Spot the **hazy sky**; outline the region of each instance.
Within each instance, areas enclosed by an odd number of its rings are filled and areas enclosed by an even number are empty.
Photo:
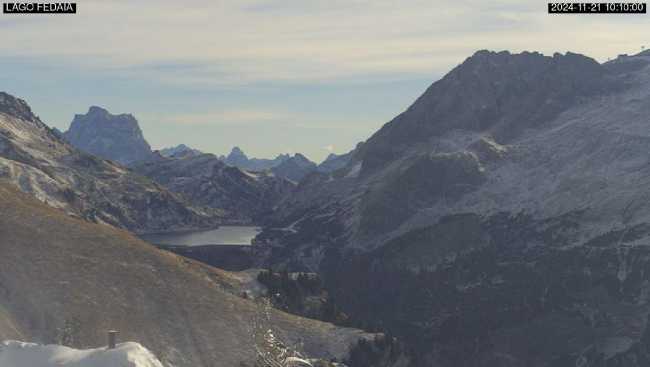
[[[208,152],[225,154],[236,144],[251,156],[267,157],[286,152],[302,152],[314,160],[321,160],[330,150],[342,154],[406,108],[429,85],[478,49],[553,52],[575,51],[604,61],[621,53],[635,53],[650,42],[650,19],[648,15],[547,15],[546,0],[421,0],[287,0],[283,1],[213,0],[182,1],[156,0],[78,0],[78,14],[62,16],[24,15],[0,15],[0,89],[26,99],[45,122],[65,130],[75,113],[85,113],[90,105],[100,105],[115,113],[130,112],[137,117],[150,144],[157,148],[184,143]]]

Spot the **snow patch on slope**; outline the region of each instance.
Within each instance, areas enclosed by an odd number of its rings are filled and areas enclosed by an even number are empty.
[[[0,366],[5,367],[116,367],[163,367],[162,363],[148,350],[138,343],[130,342],[120,344],[114,349],[101,348],[80,350],[58,345],[44,345],[14,341],[5,341],[0,346]]]

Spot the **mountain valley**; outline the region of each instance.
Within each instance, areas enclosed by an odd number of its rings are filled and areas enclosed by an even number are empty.
[[[372,367],[541,366],[641,367],[650,363],[650,277],[650,210],[646,204],[650,182],[650,54],[624,55],[603,64],[583,55],[478,51],[433,84],[407,109],[346,155],[331,155],[318,166],[300,153],[269,159],[248,158],[238,147],[224,158],[182,145],[152,152],[133,117],[92,107],[87,115],[77,115],[70,130],[62,134],[44,125],[24,101],[7,94],[0,95],[0,227],[13,240],[1,242],[12,255],[0,269],[0,337],[55,341],[57,328],[77,315],[85,326],[78,337],[97,345],[104,322],[129,331],[129,325],[142,325],[154,331],[147,335],[132,331],[126,336],[152,350],[161,360],[178,366],[251,363],[255,357],[244,320],[258,319],[265,308],[285,341],[304,343],[305,354],[330,360],[351,358],[361,367],[373,359]],[[138,233],[208,228],[226,224],[258,224],[264,227],[249,249],[174,248],[187,259],[156,249],[120,229]],[[270,305],[297,314],[292,316],[253,302],[240,280],[256,272],[266,283]],[[188,330],[151,321],[161,313],[188,320]],[[118,301],[132,298],[148,313],[128,313]],[[42,301],[20,297],[18,283],[41,295]],[[371,335],[342,325],[383,332],[384,337],[368,344]],[[250,273],[233,273],[202,265],[190,258]],[[107,317],[103,320],[92,319],[91,304]],[[340,326],[304,319],[298,314],[335,322]],[[115,131],[110,122],[93,123],[105,119],[126,124]],[[109,138],[125,128],[131,138]],[[228,354],[209,346],[214,339]],[[55,310],[44,310],[40,304],[56,305]],[[249,266],[269,268],[264,274]],[[128,290],[148,288],[143,295]],[[118,142],[131,142],[125,151]],[[89,287],[101,283],[101,291]]]

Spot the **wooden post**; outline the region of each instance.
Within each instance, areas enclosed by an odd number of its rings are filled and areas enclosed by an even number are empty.
[[[117,334],[119,333],[118,331],[114,330],[109,330],[108,333],[108,349],[115,349],[116,347]]]

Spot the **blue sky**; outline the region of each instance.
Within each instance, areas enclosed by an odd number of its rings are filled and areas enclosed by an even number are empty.
[[[154,149],[184,143],[208,152],[225,154],[236,144],[251,156],[268,157],[287,152],[301,152],[318,162],[331,151],[342,154],[367,137],[413,102],[429,85],[478,49],[554,52],[578,51],[603,61],[620,53],[638,53],[650,35],[650,19],[645,15],[598,15],[578,16],[546,14],[546,1],[504,0],[485,1],[451,0],[406,1],[364,0],[296,0],[274,1],[248,0],[175,1],[163,0],[78,0],[78,14],[66,16],[0,15],[0,89],[26,99],[46,123],[65,130],[75,113],[85,113],[90,105],[100,105],[115,113],[129,112],[135,114]]]

